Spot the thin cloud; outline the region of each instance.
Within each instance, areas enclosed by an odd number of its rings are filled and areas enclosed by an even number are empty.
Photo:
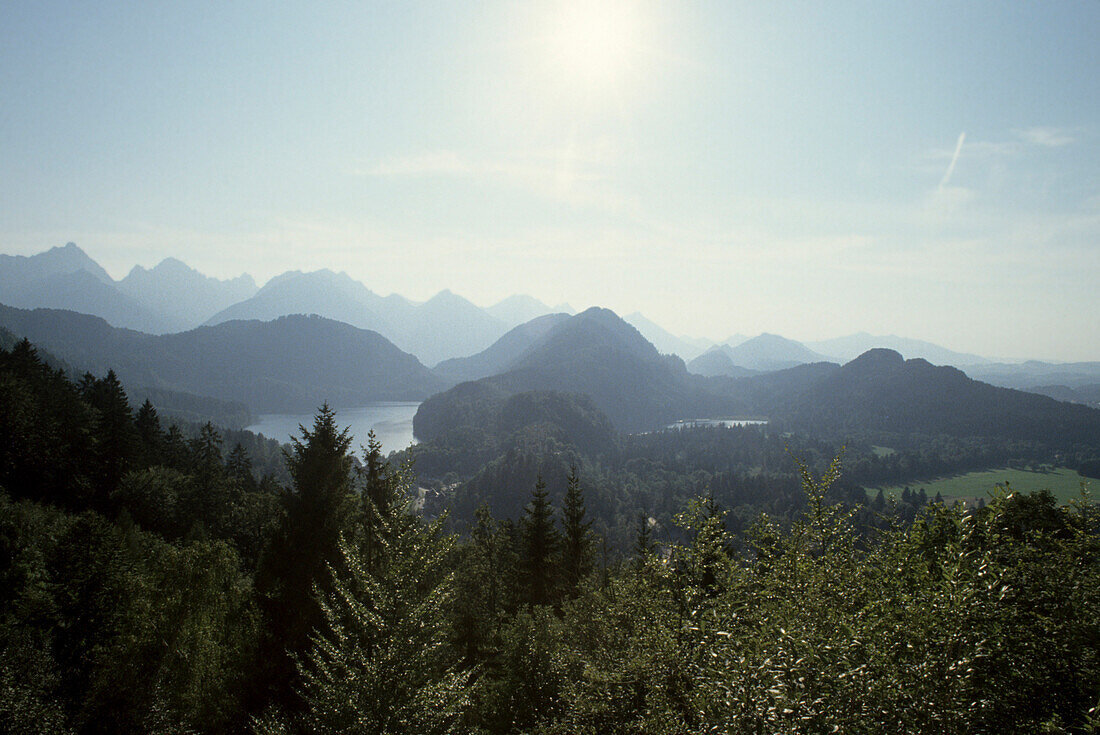
[[[616,152],[603,145],[580,150],[575,147],[527,151],[520,155],[487,156],[466,154],[451,150],[440,150],[387,158],[369,166],[355,168],[350,173],[356,176],[385,177],[419,177],[438,176],[456,178],[462,177],[529,180],[560,178],[563,161],[570,163],[570,180],[592,181],[604,178],[597,171],[612,163],[617,157]]]
[[[433,151],[384,159],[369,166],[361,166],[347,171],[351,176],[377,178],[440,178],[497,184],[525,190],[539,197],[583,207],[592,207],[615,212],[637,212],[640,208],[634,199],[618,191],[607,172],[618,157],[618,150],[608,143],[601,141],[595,145],[530,151],[521,154],[490,156],[480,156],[448,150]]]
[[[963,147],[965,140],[965,130],[959,136],[954,151],[947,169],[939,184],[939,190],[943,190],[949,182],[952,176]]]
[[[1061,147],[1075,142],[1075,138],[1063,129],[1051,127],[1030,127],[1032,128],[1013,130],[1014,134],[1028,143],[1045,147]]]
[[[520,179],[548,177],[554,173],[554,167],[543,161],[522,161],[506,159],[474,159],[452,151],[434,151],[426,153],[386,159],[373,166],[355,170],[352,174],[377,177],[427,177],[431,176]]]

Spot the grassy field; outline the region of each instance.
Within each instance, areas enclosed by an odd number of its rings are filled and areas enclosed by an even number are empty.
[[[976,502],[978,498],[988,498],[988,494],[996,485],[1008,482],[1012,490],[1020,492],[1031,492],[1048,488],[1062,504],[1079,497],[1081,482],[1088,480],[1070,468],[1059,468],[1043,472],[1003,468],[993,470],[983,471],[925,481],[917,481],[907,484],[911,491],[916,493],[923,487],[930,501],[939,492],[944,499],[964,499]],[[882,487],[886,497],[899,496],[904,486]],[[1097,499],[1096,493],[1100,493],[1100,482],[1092,481],[1090,485],[1093,501]],[[878,488],[869,488],[868,493],[873,497]]]

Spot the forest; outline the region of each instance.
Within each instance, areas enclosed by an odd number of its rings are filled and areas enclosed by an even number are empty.
[[[590,404],[551,393],[513,395],[491,432],[449,434],[415,452],[387,456],[374,437],[351,437],[326,404],[287,448],[245,432],[162,420],[150,399],[135,408],[114,373],[72,379],[23,340],[0,355],[0,730],[13,733],[570,733],[1093,732],[1100,726],[1100,513],[1087,499],[1061,507],[1048,492],[1026,495],[995,487],[981,508],[911,496],[895,502],[867,498],[862,483],[1002,461],[1091,460],[1091,447],[1060,449],[1016,439],[1007,429],[1000,444],[926,435],[884,457],[872,451],[882,432],[856,439],[843,452],[832,442],[747,428],[613,436]],[[442,467],[472,446],[485,458],[459,482],[420,483],[421,465]]]

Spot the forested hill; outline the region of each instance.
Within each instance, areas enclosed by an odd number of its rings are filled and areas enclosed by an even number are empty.
[[[632,432],[654,429],[681,418],[700,415],[724,415],[744,409],[742,400],[718,392],[704,377],[690,375],[679,357],[662,355],[633,327],[609,310],[594,307],[555,325],[539,338],[503,373],[483,380],[485,384],[505,394],[547,390],[588,395],[598,409],[607,415],[619,431]],[[449,400],[445,394],[439,401]]]
[[[872,432],[942,434],[960,437],[981,436],[1059,443],[1076,442],[1093,445],[1100,443],[1100,410],[1062,402],[1044,396],[993,386],[971,379],[955,368],[934,366],[922,359],[906,360],[894,350],[874,349],[839,367],[828,365],[808,366],[734,382],[735,388],[764,411],[789,427],[815,435],[837,435]]]
[[[419,400],[449,386],[411,355],[404,353],[379,334],[318,317],[288,316],[270,322],[236,321],[160,337],[112,327],[100,318],[70,312],[40,309],[29,311],[0,306],[0,325],[75,364],[98,373],[114,368],[124,383],[171,391],[180,391],[247,404],[255,412],[309,412],[325,401],[337,406],[352,406],[378,400]]]

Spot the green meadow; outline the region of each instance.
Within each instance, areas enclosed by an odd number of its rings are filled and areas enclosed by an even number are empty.
[[[907,484],[912,492],[918,492],[922,487],[930,500],[938,493],[945,499],[970,499],[987,498],[996,485],[1008,484],[1013,491],[1028,493],[1048,488],[1062,505],[1080,497],[1081,483],[1090,481],[1073,470],[1065,467],[1044,471],[1036,471],[1006,468],[972,472],[960,475],[938,478],[926,481],[915,481]],[[882,487],[885,497],[899,497],[905,486]],[[872,496],[877,492],[877,488],[867,490]],[[1097,488],[1094,482],[1089,489],[1095,492]]]

